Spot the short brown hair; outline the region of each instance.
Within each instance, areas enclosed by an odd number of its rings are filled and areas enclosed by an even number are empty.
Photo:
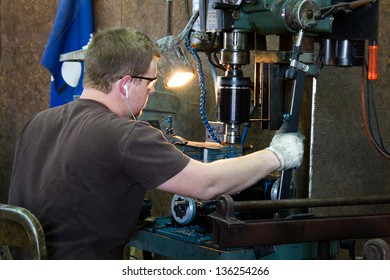
[[[91,41],[88,46],[84,61],[84,74],[83,87],[87,86],[92,87],[107,93],[111,90],[112,83],[126,75],[141,75],[149,70],[150,64],[154,57],[161,57],[160,51],[153,41],[150,40],[148,36],[138,31],[131,28],[121,27],[116,27],[105,30],[96,32],[93,36]]]

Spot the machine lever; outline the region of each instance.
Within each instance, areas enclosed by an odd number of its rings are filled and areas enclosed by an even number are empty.
[[[306,72],[310,69],[309,68],[308,66],[300,62],[299,59],[301,52],[301,48],[303,37],[304,32],[302,28],[298,34],[296,42],[292,52],[290,66],[286,71],[286,78],[292,80],[296,79],[297,75],[297,69],[302,70]]]
[[[322,20],[338,12],[345,11],[368,5],[372,3],[374,3],[378,0],[356,0],[358,1],[347,2],[343,2],[321,8],[320,10],[322,14],[314,19],[318,20]]]
[[[302,100],[304,91],[305,77],[306,76],[305,72],[299,69],[296,69],[296,78],[294,83],[294,87],[291,107],[290,112],[288,119],[285,119],[285,122],[287,122],[287,132],[298,132],[299,121],[302,104]],[[290,188],[292,176],[292,169],[288,170],[283,170],[282,172],[279,189],[278,195],[278,199],[283,199],[290,198]]]
[[[305,77],[307,72],[305,65],[299,62],[299,60],[304,31],[301,29],[298,34],[296,42],[293,51],[291,59],[290,67],[286,71],[286,78],[294,81],[293,95],[291,105],[289,116],[284,118],[287,127],[286,132],[298,132],[299,121],[301,109],[304,90]],[[283,170],[280,182],[278,194],[278,199],[283,199],[290,198],[290,188],[292,176],[292,170]]]

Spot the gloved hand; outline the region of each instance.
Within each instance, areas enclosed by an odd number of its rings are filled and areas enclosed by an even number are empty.
[[[301,164],[303,156],[303,152],[304,146],[303,142],[305,138],[302,134],[293,132],[289,133],[284,133],[286,126],[282,125],[281,129],[275,133],[275,135],[272,140],[269,147],[265,149],[272,151],[278,158],[281,163],[280,170],[286,170],[299,167]]]

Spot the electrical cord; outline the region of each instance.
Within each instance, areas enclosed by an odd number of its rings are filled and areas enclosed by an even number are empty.
[[[381,155],[390,160],[390,153],[384,144],[380,130],[373,91],[373,82],[367,79],[365,73],[366,75],[365,69],[367,72],[367,65],[364,66],[366,67],[362,67],[361,99],[362,114],[365,132],[370,142],[376,149]],[[373,120],[375,123],[375,127],[379,140],[373,131],[372,122]],[[372,121],[371,117],[371,107],[372,107],[374,118]]]
[[[361,92],[361,97],[362,115],[365,133],[368,137],[369,141],[376,149],[381,155],[390,160],[390,154],[389,150],[385,146],[380,129],[376,107],[375,102],[373,88],[373,81],[369,80],[367,75],[368,71],[367,63],[364,64],[366,65],[362,67]],[[322,53],[323,55],[323,43],[322,43],[315,63],[319,68],[321,70],[323,66]],[[373,127],[372,122],[374,122],[375,128],[377,135],[375,135]]]
[[[207,56],[209,61],[214,67],[219,69],[223,71],[226,71],[226,68],[222,65],[219,62],[219,58],[218,60],[217,53],[215,52],[213,52],[213,47],[215,43],[217,36],[215,33],[212,37],[210,45],[210,49],[207,52]]]

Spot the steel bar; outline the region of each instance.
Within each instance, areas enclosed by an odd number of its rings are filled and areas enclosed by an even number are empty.
[[[273,200],[253,201],[234,201],[234,211],[252,211],[273,210],[295,208],[310,208],[319,207],[342,206],[355,206],[362,205],[385,204],[390,204],[390,195],[373,195],[371,196],[359,196],[345,197],[323,198],[314,198],[292,199]]]
[[[213,218],[213,238],[212,243],[220,248],[247,247],[269,244],[286,244],[306,242],[324,241],[365,238],[390,237],[390,215],[386,214],[384,215],[374,215],[342,217],[333,217],[315,218],[295,220],[290,219],[251,221],[246,222],[245,226],[237,226],[231,225],[228,228],[228,222],[218,218]]]

